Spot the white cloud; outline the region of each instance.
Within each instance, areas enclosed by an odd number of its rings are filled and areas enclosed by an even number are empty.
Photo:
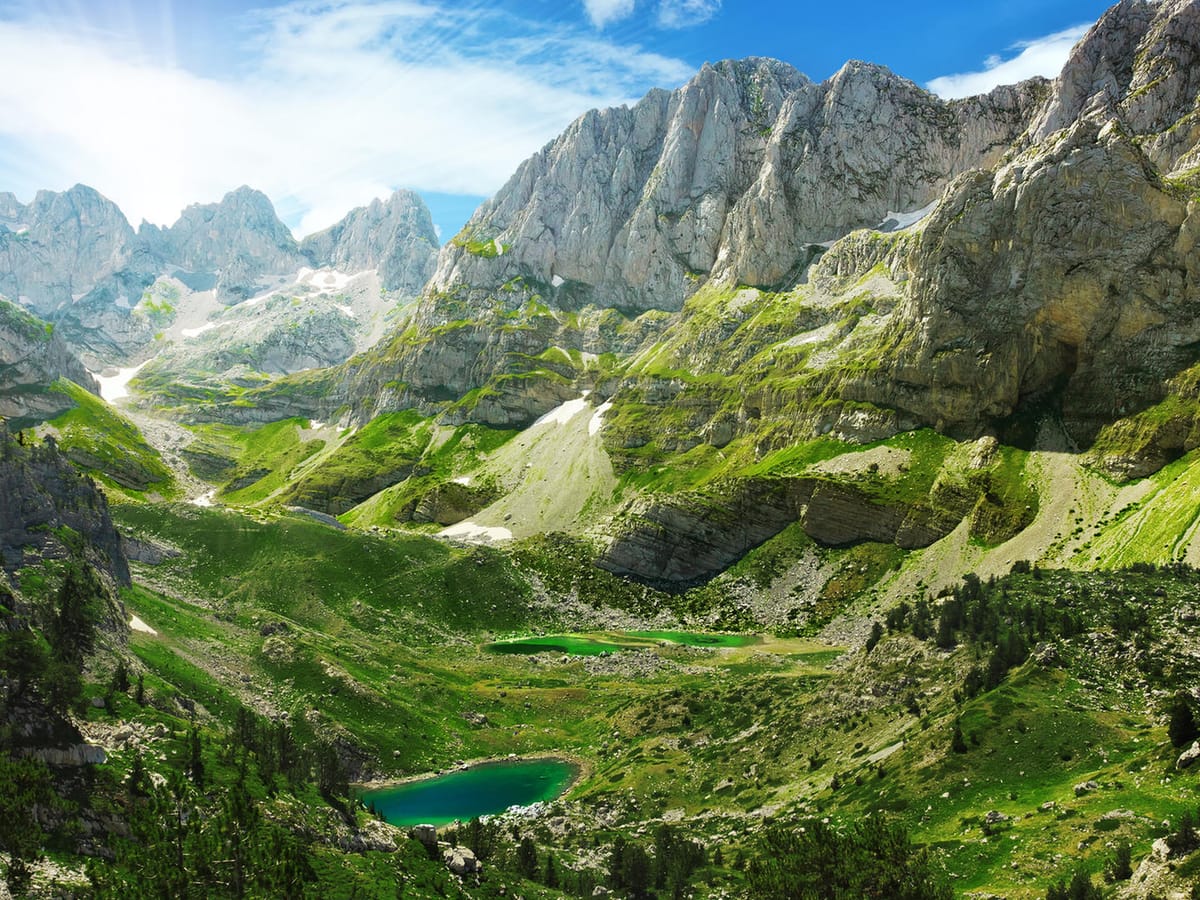
[[[239,63],[218,77],[206,77],[114,45],[110,36],[68,31],[60,21],[0,21],[0,190],[62,189],[78,182],[88,183],[118,203],[131,219],[170,224],[187,203],[214,201],[243,182],[266,192],[301,234],[330,225],[350,209],[401,185],[429,191],[482,195],[494,192],[522,161],[588,108],[629,102],[654,84],[670,87],[687,79],[691,68],[679,61],[548,24],[515,21],[487,6],[468,10],[415,0],[319,0],[258,11],[247,20],[250,30]]]
[[[1019,43],[1008,49],[1020,51],[1016,56],[1006,60],[994,55],[987,58],[981,71],[948,75],[932,79],[927,85],[928,89],[946,99],[958,98],[983,94],[1002,84],[1013,84],[1035,76],[1056,77],[1065,63],[1073,46],[1088,31],[1089,25],[1080,25],[1030,41]]]
[[[659,7],[658,18],[659,24],[668,28],[683,28],[701,24],[709,20],[720,10],[722,0],[661,0]]]
[[[593,24],[598,28],[603,28],[608,24],[626,18],[633,13],[635,4],[633,0],[584,0],[584,7]]]

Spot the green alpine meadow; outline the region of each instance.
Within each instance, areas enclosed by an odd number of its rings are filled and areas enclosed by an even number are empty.
[[[1193,900],[1200,897],[1200,0],[1047,3],[1019,37],[999,39],[997,11],[915,10],[937,52],[994,47],[982,72],[904,74],[854,59],[819,81],[765,52],[812,30],[886,53],[925,44],[881,3],[857,12],[700,0],[588,0],[551,11],[529,1],[456,12],[433,2],[238,3],[205,12],[147,0],[65,21],[0,9],[0,65],[12,121],[1,128],[0,243],[0,896],[55,898],[611,898],[615,900]],[[242,186],[166,217],[171,185],[222,184],[232,169],[272,190]],[[62,181],[55,164],[98,183],[25,194],[28,176]],[[699,63],[713,40],[742,56]],[[64,85],[78,114],[61,121]]]

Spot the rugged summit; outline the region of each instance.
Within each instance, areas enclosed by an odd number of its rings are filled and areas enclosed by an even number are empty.
[[[340,222],[326,230],[306,237],[301,244],[301,249],[316,266],[328,266],[344,272],[356,272],[377,268],[382,289],[415,297],[433,274],[439,243],[428,208],[415,192],[398,189],[386,202],[375,198],[368,206],[354,209]]]
[[[1107,424],[1159,402],[1169,392],[1167,381],[1198,362],[1200,271],[1195,250],[1200,233],[1195,165],[1200,143],[1200,123],[1194,110],[1200,85],[1200,10],[1194,2],[1151,4],[1128,1],[1112,8],[1076,47],[1021,148],[997,168],[965,175],[946,193],[906,262],[912,280],[897,318],[897,339],[879,376],[847,391],[847,400],[866,400],[913,414],[923,421],[956,432],[979,433],[1032,402],[1054,397],[1075,439],[1086,446]]]
[[[458,285],[497,286],[518,275],[548,287],[544,296],[567,308],[587,301],[628,310],[675,309],[706,279],[770,287],[792,280],[811,256],[806,248],[883,221],[890,211],[910,211],[929,205],[953,177],[969,169],[989,166],[1025,128],[1044,87],[1039,81],[997,90],[988,96],[947,103],[879,66],[853,61],[819,85],[784,63],[761,58],[706,64],[688,84],[674,92],[653,91],[633,107],[589,112],[522,166],[498,195],[480,209],[440,260],[433,287],[444,292]]]
[[[0,194],[0,293],[31,308],[40,315],[50,314],[81,299],[108,279],[136,265],[139,252],[136,236],[118,207],[90,187],[77,185],[65,192],[39,191],[30,205],[21,205],[12,194]]]
[[[881,67],[853,62],[819,85],[778,60],[750,59],[706,65],[688,84],[674,92],[654,90],[633,107],[588,112],[527,162],[446,248],[410,328],[352,365],[334,389],[332,406],[349,405],[357,417],[410,405],[430,406],[478,391],[453,415],[504,427],[527,424],[572,393],[569,382],[594,383],[578,366],[541,367],[538,362],[553,346],[590,357],[631,354],[651,339],[701,286],[748,284],[776,287],[795,284],[824,246],[861,226],[896,227],[898,215],[926,208],[959,173],[994,163],[1027,126],[1044,94],[1045,82],[1035,81],[965,101],[945,102]]]
[[[876,307],[888,317],[871,340],[842,328],[836,364],[825,360],[821,404],[856,407],[857,433],[878,436],[925,424],[963,437],[988,433],[1033,403],[1060,406],[1074,440],[1088,446],[1107,424],[1159,402],[1169,390],[1166,381],[1195,363],[1200,321],[1195,315],[1195,160],[1200,133],[1195,111],[1200,66],[1196,4],[1181,1],[1157,4],[1119,3],[1080,42],[1056,82],[1036,80],[968,100],[944,102],[880,67],[853,62],[819,85],[782,63],[759,59],[713,64],[673,94],[655,90],[634,107],[590,112],[527,162],[446,249],[411,328],[357,368],[339,397],[354,395],[353,380],[364,380],[365,395],[402,406],[454,399],[480,389],[500,404],[470,398],[465,416],[494,424],[524,424],[564,397],[559,376],[589,388],[596,376],[532,364],[554,347],[594,354],[646,349],[669,322],[693,333],[686,346],[672,327],[670,367],[700,377],[707,371],[731,371],[765,347],[746,343],[767,335],[733,334],[744,315],[697,318],[685,304],[698,291],[747,285],[768,290],[804,288],[822,254],[831,258],[822,268],[845,288],[885,261],[890,280]],[[748,398],[735,416],[745,430],[794,400]],[[837,425],[837,408],[817,416],[801,411],[794,439]],[[864,226],[879,232],[874,245],[854,235]]]
[[[228,304],[252,296],[262,275],[295,271],[306,262],[290,230],[279,220],[269,199],[261,192],[243,186],[225,195],[219,203],[193,205],[186,208],[176,223],[165,230],[144,225],[139,234],[161,258],[185,269],[193,279],[213,279],[219,299]]]
[[[382,306],[395,301],[378,296],[374,305],[361,300],[363,292],[397,292],[403,299],[417,295],[433,270],[437,241],[428,209],[415,193],[400,190],[390,198],[353,211],[335,227],[298,244],[265,195],[244,185],[215,203],[195,204],[185,209],[176,223],[165,229],[146,223],[135,233],[117,206],[91,188],[79,184],[64,193],[42,191],[26,206],[10,194],[0,194],[0,293],[53,323],[66,343],[94,370],[155,354],[155,342],[183,311],[175,306],[176,299],[209,315],[209,295],[225,307],[298,283],[301,294],[316,288],[335,297],[346,276],[378,269],[378,281],[355,291],[342,305],[352,304],[361,324],[335,330],[348,333],[317,356],[300,354],[311,364],[334,364],[375,341],[382,332]],[[331,284],[315,284],[305,270],[338,269]]]

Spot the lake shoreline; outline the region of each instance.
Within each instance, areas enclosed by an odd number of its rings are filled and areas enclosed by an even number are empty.
[[[371,791],[431,780],[458,772],[466,771],[487,766],[522,761],[549,760],[559,760],[570,764],[574,770],[571,780],[563,790],[560,797],[568,793],[594,773],[594,763],[588,759],[569,752],[557,752],[544,751],[522,754],[512,754],[502,757],[479,757],[464,761],[460,764],[446,769],[389,778],[351,783],[352,791]]]

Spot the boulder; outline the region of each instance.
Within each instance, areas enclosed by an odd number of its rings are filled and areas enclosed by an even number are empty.
[[[410,829],[409,833],[411,838],[419,842],[427,848],[436,848],[437,844],[437,830],[435,826],[430,824],[419,824]]]
[[[1083,796],[1099,789],[1099,784],[1093,780],[1088,780],[1088,781],[1076,784],[1073,789],[1075,796]]]
[[[468,848],[455,846],[446,850],[444,856],[447,868],[456,875],[472,874],[481,871],[482,866],[476,857],[473,851]]]
[[[1191,766],[1200,759],[1200,741],[1196,741],[1188,748],[1181,753],[1176,762],[1177,769],[1185,769]]]

